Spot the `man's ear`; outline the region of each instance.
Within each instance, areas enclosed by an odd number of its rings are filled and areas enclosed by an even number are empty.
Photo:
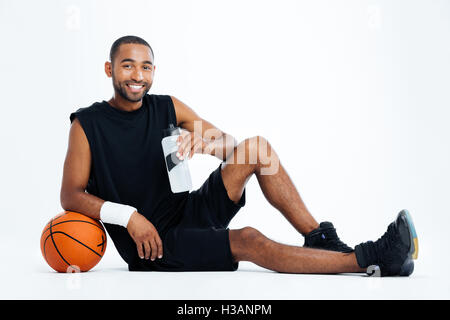
[[[106,63],[105,61],[105,72],[108,77],[112,77],[112,66],[111,62],[107,61]]]

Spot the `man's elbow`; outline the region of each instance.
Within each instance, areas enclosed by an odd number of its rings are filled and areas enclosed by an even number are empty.
[[[69,210],[73,209],[75,203],[78,196],[81,191],[77,190],[62,190],[60,194],[60,201],[61,207],[65,210]]]
[[[61,191],[60,196],[60,201],[61,207],[65,210],[69,210],[70,208],[70,193]]]

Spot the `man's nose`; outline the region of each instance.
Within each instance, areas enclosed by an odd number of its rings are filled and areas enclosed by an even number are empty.
[[[132,78],[133,80],[138,82],[143,80],[144,78],[141,70],[137,69],[135,69],[135,70],[132,74]]]

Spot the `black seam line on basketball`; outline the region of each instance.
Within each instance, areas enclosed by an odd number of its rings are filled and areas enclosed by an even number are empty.
[[[61,215],[57,217],[52,219],[52,221],[55,221],[65,216],[67,211],[65,211],[63,215],[62,213]]]
[[[69,220],[65,221],[59,222],[55,224],[53,224],[53,227],[63,223],[70,222],[81,222],[90,224],[95,226],[101,230],[104,231],[102,228],[94,223],[88,221],[82,220]],[[50,229],[48,228],[45,230],[44,230],[42,234],[43,234]]]
[[[97,247],[101,245],[102,247],[101,252],[103,252],[104,248],[105,239],[104,235],[105,233],[103,229],[96,224],[88,221],[80,220],[70,220],[64,221],[54,224],[52,223],[54,220],[51,221],[51,227],[47,228],[42,234],[42,235],[53,227],[63,223],[70,222],[81,222],[90,224],[95,226],[101,230],[102,232],[102,243],[100,243]],[[46,251],[45,248],[46,242],[49,236],[48,235],[44,242],[44,255]],[[47,261],[46,257],[45,258]],[[55,233],[54,231],[53,233]]]
[[[87,248],[92,251],[99,256],[101,257],[103,256],[99,254],[89,247],[76,239],[75,239],[69,235],[63,232],[59,231],[54,231],[56,232],[51,233],[54,234],[58,233],[63,234],[78,242]],[[47,239],[52,235],[50,234],[51,235],[48,235],[44,242],[44,246],[45,246]]]
[[[48,239],[48,236],[44,242],[43,246],[44,254],[44,258],[49,265],[47,258],[46,257],[46,247],[45,247],[47,239]]]
[[[52,232],[52,234],[61,234],[65,235],[74,240],[80,244],[87,248],[100,257],[102,257],[102,255],[101,255],[94,250],[92,249],[91,248],[80,241],[65,233],[61,231],[54,231],[56,232]]]
[[[57,247],[53,237],[52,227],[53,219],[50,223],[50,235],[49,235],[51,238],[54,246],[58,254],[65,263],[69,266],[71,266],[71,264],[66,260],[65,259],[59,251]]]
[[[53,227],[63,223],[70,222],[81,222],[90,224],[95,226],[101,230],[104,231],[103,229],[94,223],[88,221],[80,220],[69,220],[65,221],[59,222],[53,225]],[[49,230],[50,228],[50,227],[48,228],[41,233],[43,234]]]
[[[52,221],[55,221],[59,219],[64,217],[67,213],[72,212],[74,211],[66,211],[68,210],[64,211],[64,214],[61,214],[61,215],[57,217],[52,219]],[[75,212],[73,213],[78,213],[76,212]]]
[[[102,247],[101,250],[102,253],[104,249],[105,239],[102,233],[101,237],[102,235],[102,242],[101,243],[97,245],[97,247],[101,246]]]
[[[60,218],[64,216],[64,214],[61,215],[56,218],[52,218],[48,224],[52,225],[50,224],[54,221],[55,221]],[[42,232],[41,237],[42,237],[44,233],[50,229],[50,227],[46,229]]]
[[[53,222],[59,219],[64,217],[66,214],[63,214],[55,218],[51,218],[53,219],[49,222]],[[48,228],[43,231],[41,236],[47,231],[50,229]],[[57,224],[53,224],[55,225],[59,224],[58,222]]]
[[[48,261],[46,257],[46,243],[48,239],[49,237],[50,239],[51,234],[49,234],[44,241],[44,246],[43,244],[44,248],[44,255],[45,259],[47,262],[48,264]],[[63,259],[64,261],[64,258]]]

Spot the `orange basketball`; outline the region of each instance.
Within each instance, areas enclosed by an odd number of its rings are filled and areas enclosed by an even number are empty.
[[[101,259],[106,249],[107,237],[102,224],[98,221],[79,213],[69,211],[65,211],[54,217],[45,227],[42,233],[40,242],[41,250],[44,258],[53,269],[59,272],[83,272],[88,271],[94,267]]]

